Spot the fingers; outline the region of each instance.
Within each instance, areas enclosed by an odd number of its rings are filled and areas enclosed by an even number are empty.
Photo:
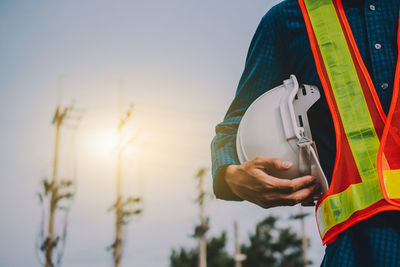
[[[287,196],[285,200],[286,204],[291,206],[295,205],[299,203],[304,203],[311,202],[314,196],[319,193],[320,189],[320,184],[313,184],[312,186],[301,189]]]
[[[246,162],[235,168],[227,168],[226,173],[235,178],[233,183],[230,179],[226,180],[234,192],[243,199],[252,202],[264,208],[268,208],[278,206],[282,206],[295,205],[299,203],[311,203],[320,190],[320,185],[316,182],[316,178],[312,176],[306,176],[293,179],[282,179],[268,175],[268,170],[287,170],[291,168],[293,164],[276,158],[270,158],[259,157]]]
[[[281,192],[289,194],[289,193],[293,193],[303,188],[308,187],[313,184],[316,183],[316,178],[312,176],[305,176],[293,179],[283,179],[270,176],[269,177],[268,182],[271,183],[272,187]]]
[[[320,191],[320,184],[312,184],[311,186],[304,188],[290,194],[281,193],[275,192],[271,192],[265,193],[261,198],[257,197],[252,199],[251,202],[255,203],[260,206],[264,208],[268,208],[278,206],[293,206],[299,203],[303,203],[307,205],[314,205],[314,196],[318,195]]]
[[[254,159],[255,164],[264,169],[268,171],[285,170],[286,170],[290,169],[293,165],[293,163],[289,161],[285,161],[280,159],[274,158],[272,158],[258,157]]]

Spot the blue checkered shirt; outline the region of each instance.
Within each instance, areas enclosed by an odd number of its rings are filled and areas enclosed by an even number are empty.
[[[258,96],[280,84],[291,74],[295,74],[301,83],[316,85],[323,89],[317,73],[304,22],[297,0],[286,0],[272,8],[262,19],[250,45],[243,73],[234,98],[223,121],[216,128],[216,135],[211,144],[213,166],[214,192],[218,198],[229,200],[240,200],[229,188],[223,178],[226,166],[239,163],[235,148],[236,132],[242,116],[248,107]],[[371,76],[384,111],[388,112],[391,99],[397,55],[397,31],[400,0],[342,0],[346,15],[363,60]],[[355,225],[340,235],[336,241],[327,246],[324,260],[321,266],[400,266],[400,212],[384,212]],[[313,137],[316,143],[322,166],[329,180],[332,175],[335,160],[336,144],[333,122],[323,91],[321,90],[322,98],[311,109],[308,114]]]

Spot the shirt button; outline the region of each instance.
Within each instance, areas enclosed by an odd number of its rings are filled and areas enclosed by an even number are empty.
[[[369,8],[371,11],[375,11],[376,7],[375,9],[375,5],[371,4],[369,7]]]
[[[375,49],[380,50],[382,47],[382,45],[378,43],[377,43],[374,45]]]
[[[389,87],[388,83],[382,83],[381,86],[382,89],[385,90]]]

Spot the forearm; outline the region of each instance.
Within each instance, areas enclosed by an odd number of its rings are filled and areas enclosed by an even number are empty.
[[[213,184],[214,192],[217,198],[221,199],[230,200],[242,200],[232,192],[227,184],[225,179],[225,175],[226,167],[230,165],[235,165],[240,164],[236,154],[235,145],[235,136],[237,135],[232,134],[228,135],[220,133],[213,139],[211,146],[212,156],[212,168]],[[221,129],[222,125],[217,126],[217,131],[222,131]]]

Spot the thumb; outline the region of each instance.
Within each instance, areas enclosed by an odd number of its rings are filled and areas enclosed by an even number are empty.
[[[264,166],[262,167],[268,171],[282,170],[286,170],[290,169],[293,165],[294,164],[290,161],[283,160],[276,158],[257,158],[256,160],[262,165]]]
[[[279,159],[273,159],[270,165],[266,167],[269,170],[286,170],[290,169],[293,165],[294,164],[290,161],[283,160]]]

